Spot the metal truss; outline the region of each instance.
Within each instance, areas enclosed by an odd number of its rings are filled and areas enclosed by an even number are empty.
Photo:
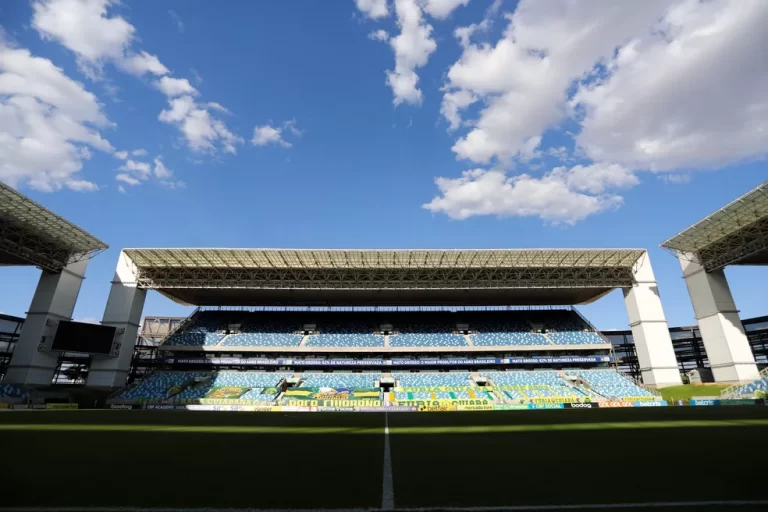
[[[271,289],[445,289],[474,289],[485,288],[510,289],[533,288],[601,288],[630,287],[633,282],[632,267],[582,267],[468,268],[288,268],[211,268],[137,267],[137,285],[149,289],[192,288]]]
[[[661,244],[662,248],[683,253],[697,253],[705,250],[710,246],[719,245],[720,241],[734,236],[734,241],[723,243],[731,246],[740,238],[739,231],[745,230],[750,231],[753,224],[762,220],[768,218],[768,181],[767,181],[720,209],[699,221],[692,226],[672,237]],[[749,232],[746,236],[750,236]]]
[[[70,248],[63,247],[48,239],[4,219],[0,218],[0,264],[6,257],[9,264],[27,263],[51,272],[59,272],[68,264],[81,260],[101,251],[71,252]]]
[[[742,228],[734,233],[719,240],[695,253],[698,260],[707,271],[717,270],[731,264],[735,264],[763,252],[768,252],[768,216]]]
[[[0,264],[31,264],[52,272],[58,272],[68,264],[94,255],[108,248],[106,244],[70,222],[0,182]]]

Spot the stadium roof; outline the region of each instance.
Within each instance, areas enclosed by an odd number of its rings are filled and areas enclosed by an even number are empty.
[[[358,305],[535,305],[578,304],[592,301],[615,288],[631,286],[634,265],[645,251],[640,249],[408,250],[212,249],[124,249],[126,254],[134,263],[139,286],[160,291],[178,302],[197,305]]]
[[[58,272],[69,263],[104,250],[109,246],[82,229],[4,184],[0,183],[0,265],[34,265],[49,271]]]
[[[768,265],[768,180],[757,187],[664,242],[661,247],[684,254],[690,254],[700,262],[708,272],[733,264],[750,265]]]

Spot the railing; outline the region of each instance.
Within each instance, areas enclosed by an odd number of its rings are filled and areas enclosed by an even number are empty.
[[[572,311],[576,313],[582,321],[588,325],[590,329],[603,339],[606,344],[611,344],[607,337],[603,335],[601,331],[596,328],[586,317],[579,312],[577,308],[573,307]]]
[[[732,398],[736,396],[735,391],[753,382],[767,378],[768,378],[768,366],[760,372],[758,377],[746,384],[735,384],[726,388],[722,391],[721,396],[725,398]],[[734,394],[735,396],[730,396]]]

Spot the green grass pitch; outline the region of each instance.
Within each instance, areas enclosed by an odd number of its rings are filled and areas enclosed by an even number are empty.
[[[0,414],[0,458],[3,468],[0,484],[0,507],[29,506],[97,507],[101,506],[255,508],[376,508],[381,506],[384,450],[384,413],[233,413],[170,411],[102,411],[5,411]],[[395,507],[464,507],[727,500],[768,500],[765,442],[768,437],[768,407],[737,406],[445,413],[393,413],[388,416]]]

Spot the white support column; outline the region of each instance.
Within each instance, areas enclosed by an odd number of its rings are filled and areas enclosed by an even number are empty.
[[[89,260],[85,258],[77,262],[68,264],[59,274],[43,270],[3,382],[34,386],[50,386],[59,358],[59,352],[49,352],[58,321],[71,319]]]
[[[627,310],[641,373],[644,384],[658,388],[682,383],[666,319],[648,253],[646,251],[637,262],[634,272],[635,283],[632,287],[623,290]]]
[[[146,290],[138,288],[136,280],[135,268],[132,261],[125,253],[121,251],[114,278],[101,324],[117,327],[118,332],[116,339],[120,344],[118,357],[94,356],[89,372],[87,383],[87,387],[96,388],[116,388],[124,386],[129,371],[146,296]]]
[[[715,381],[721,383],[731,383],[748,382],[757,378],[759,372],[724,273],[722,269],[707,273],[692,254],[678,254],[686,284]]]

